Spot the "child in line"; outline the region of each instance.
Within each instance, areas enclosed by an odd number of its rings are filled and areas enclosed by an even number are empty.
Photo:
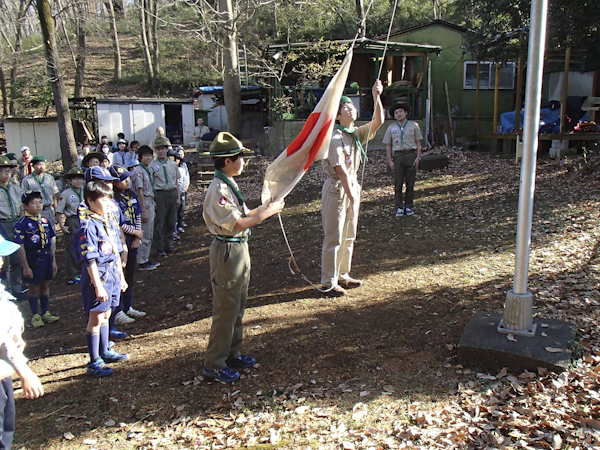
[[[190,177],[187,165],[184,161],[185,154],[183,147],[179,146],[176,150],[175,161],[177,162],[180,175],[179,182],[179,189],[181,201],[177,213],[177,219],[175,229],[175,234],[183,233],[185,227],[184,218],[187,194],[190,184]]]
[[[25,343],[21,336],[23,329],[23,319],[14,301],[14,297],[4,290],[4,286],[0,284],[0,334],[2,338],[0,342],[0,418],[0,449],[11,449],[15,428],[15,405],[13,391],[12,375],[15,370],[20,377],[25,398],[34,399],[44,395],[44,389],[38,377],[27,365],[27,359],[23,354]],[[0,269],[3,264],[4,258],[16,252],[20,247],[16,244],[6,240],[0,236]]]
[[[128,287],[123,274],[120,256],[122,249],[120,233],[112,219],[108,216],[114,205],[112,188],[106,181],[114,181],[115,177],[105,176],[106,180],[88,182],[84,190],[84,198],[87,208],[83,212],[84,217],[76,237],[79,244],[79,259],[86,267],[82,271],[81,291],[84,310],[88,316],[86,339],[91,361],[87,364],[87,374],[98,378],[110,375],[114,372],[105,363],[119,362],[129,358],[129,354],[121,354],[109,347],[109,319],[112,307],[119,305],[120,293],[125,291]]]
[[[114,199],[121,211],[125,219],[125,223],[121,225],[121,229],[125,235],[128,252],[128,257],[124,272],[125,277],[128,287],[126,291],[121,294],[121,300],[120,307],[115,317],[115,324],[126,324],[134,322],[136,318],[140,318],[146,316],[145,312],[136,310],[132,306],[133,288],[135,284],[135,274],[138,250],[143,234],[141,223],[141,208],[136,194],[131,189],[131,182],[130,177],[132,173],[117,165],[113,165],[110,169],[110,174],[119,180],[113,181]]]
[[[84,174],[82,168],[74,167],[66,173],[63,178],[67,185],[66,189],[60,195],[56,211],[57,222],[60,228],[65,235],[65,242],[67,258],[66,263],[68,284],[78,284],[80,280],[81,266],[78,262],[72,242],[72,237],[79,227],[80,223],[77,210],[83,199]]]
[[[59,316],[52,315],[49,311],[49,285],[57,271],[57,267],[55,259],[55,245],[52,239],[55,235],[53,227],[51,227],[47,218],[41,216],[43,205],[42,193],[36,191],[26,191],[22,196],[22,201],[25,212],[23,217],[15,223],[15,243],[20,244],[19,256],[23,270],[23,280],[27,282],[29,286],[28,300],[32,314],[31,324],[36,328],[59,320]],[[41,315],[38,306],[38,295],[41,308]]]
[[[87,154],[82,160],[82,169],[84,170],[91,167],[100,166],[101,161],[104,159],[104,154],[98,151],[94,151]]]

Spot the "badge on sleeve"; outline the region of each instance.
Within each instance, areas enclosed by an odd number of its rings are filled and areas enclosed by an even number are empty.
[[[351,155],[346,155],[345,158],[345,164],[349,166],[352,164],[352,160]]]
[[[219,205],[224,206],[227,204],[227,199],[225,197],[221,197],[219,201]]]

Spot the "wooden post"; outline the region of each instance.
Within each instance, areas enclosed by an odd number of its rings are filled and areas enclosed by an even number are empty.
[[[476,89],[475,112],[475,133],[477,134],[479,131],[479,99],[480,91],[479,87],[480,79],[480,63],[481,62],[477,61],[476,72],[477,70],[476,77]]]
[[[521,103],[522,92],[523,84],[523,53],[521,52],[519,56],[518,62],[517,73],[517,85],[515,105],[515,126],[514,133],[518,136],[520,132]],[[523,32],[520,33],[520,40],[524,39],[523,38]],[[518,143],[518,137],[517,140]]]
[[[493,133],[497,133],[498,115],[498,108],[499,86],[499,64],[500,63],[496,62],[495,73],[495,82],[494,99],[494,103],[493,126]]]
[[[454,137],[453,124],[451,112],[451,106],[449,97],[449,93],[447,81],[445,81],[445,90],[447,102],[448,112],[448,118],[450,127],[451,145],[454,145]]]
[[[565,133],[565,123],[566,111],[568,95],[568,84],[570,63],[571,47],[567,47],[565,54],[565,59],[564,74],[562,90],[561,101],[560,127],[560,133]]]

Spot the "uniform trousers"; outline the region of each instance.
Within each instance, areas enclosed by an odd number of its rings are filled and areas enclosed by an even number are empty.
[[[414,186],[416,178],[416,168],[413,166],[416,158],[416,151],[398,151],[393,154],[395,182],[395,204],[396,208],[413,208],[414,196]],[[403,185],[406,184],[406,190],[403,203]]]
[[[78,261],[75,252],[75,245],[72,239],[80,225],[79,218],[75,215],[70,217],[66,217],[65,224],[71,234],[65,236],[65,240],[67,259],[66,258],[67,274],[67,279],[71,280],[81,275],[81,265]]]
[[[8,376],[0,381],[0,450],[6,450],[11,448],[15,430],[15,405],[13,391],[13,384],[12,377]]]
[[[242,320],[244,315],[250,277],[251,264],[247,242],[225,242],[214,239],[211,245],[209,256],[210,272],[213,294],[213,303],[212,322],[208,346],[205,355],[205,366],[212,370],[220,370],[226,367],[226,359],[235,359],[240,356],[243,334],[243,327]]]
[[[145,209],[148,215],[147,223],[142,221],[142,229],[144,234],[140,245],[138,248],[137,260],[139,265],[148,262],[151,250],[154,232],[155,210],[156,205],[154,199],[150,197],[144,197],[143,202],[144,200]]]
[[[177,210],[177,189],[170,190],[157,190],[155,197],[156,207],[154,229],[154,245],[159,252],[172,249],[172,239],[173,231],[175,226]]]
[[[8,257],[9,266],[8,271],[8,282],[7,287],[9,292],[16,298],[22,298],[22,273],[23,269],[17,252],[15,252]],[[17,220],[11,220],[0,223],[4,229],[9,239],[14,242],[14,227]]]
[[[337,286],[339,278],[346,278],[350,272],[354,244],[357,232],[357,220],[352,220],[352,210],[348,198],[339,179],[327,178],[323,184],[322,193],[322,215],[324,238],[322,250],[321,283],[325,285]],[[355,195],[360,196],[360,187]]]

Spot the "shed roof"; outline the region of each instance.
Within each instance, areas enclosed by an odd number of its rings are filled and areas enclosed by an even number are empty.
[[[182,104],[193,103],[193,98],[181,99],[141,98],[97,98],[96,101],[98,103],[114,103],[131,104],[133,103],[138,104],[142,103],[163,104]]]
[[[450,29],[457,31],[461,33],[468,31],[468,29],[456,24],[441,19],[438,19],[422,24],[407,28],[391,33],[390,37],[401,35],[406,33],[436,25],[443,26]]]

